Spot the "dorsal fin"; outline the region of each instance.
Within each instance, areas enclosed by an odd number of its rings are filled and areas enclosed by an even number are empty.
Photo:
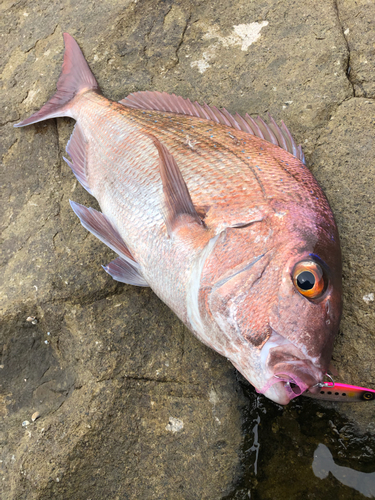
[[[178,217],[182,215],[188,215],[197,223],[202,226],[204,225],[196,211],[190,196],[188,189],[176,162],[173,156],[161,142],[155,137],[150,135],[159,153],[159,165],[165,199],[166,213],[166,224],[169,235],[173,232]]]
[[[114,260],[110,262],[107,266],[102,266],[105,271],[114,279],[120,282],[136,286],[148,287],[149,285],[137,269],[130,263],[126,261],[123,258],[119,257]]]
[[[133,93],[118,102],[121,104],[134,109],[153,110],[188,115],[211,120],[217,123],[232,127],[243,131],[261,138],[281,147],[292,154],[305,164],[305,159],[301,145],[297,147],[295,142],[290,132],[283,122],[281,129],[269,114],[270,126],[264,122],[261,117],[253,118],[247,114],[243,117],[237,114],[234,116],[224,108],[220,110],[214,106],[202,105],[195,101],[193,104],[189,99],[164,92],[152,91],[139,91],[141,92]]]
[[[105,215],[92,208],[88,208],[70,200],[70,204],[73,210],[80,220],[82,225],[110,248],[136,268],[141,267],[134,259],[131,253],[117,230]]]

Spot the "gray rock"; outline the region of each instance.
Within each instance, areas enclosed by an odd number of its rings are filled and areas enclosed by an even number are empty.
[[[240,408],[244,403],[233,366],[198,342],[150,290],[133,288],[116,283],[99,267],[113,259],[113,253],[81,227],[68,202],[69,198],[95,208],[93,199],[81,188],[61,158],[74,123],[67,119],[52,120],[16,131],[12,125],[37,109],[53,94],[61,66],[63,53],[62,32],[67,31],[76,37],[106,97],[118,100],[135,91],[148,89],[171,92],[237,112],[264,115],[269,112],[278,120],[284,120],[305,151],[307,161],[330,200],[339,225],[344,255],[344,317],[333,357],[343,382],[370,386],[373,382],[375,288],[374,259],[374,84],[373,23],[375,8],[371,2],[343,0],[234,2],[208,1],[156,1],[50,2],[39,0],[34,2],[2,3],[0,15],[3,48],[0,58],[3,86],[0,105],[1,143],[1,234],[0,275],[1,346],[1,474],[0,489],[3,500],[34,499],[217,499],[229,492],[238,475],[242,441]],[[355,419],[366,421],[374,414],[369,407],[357,406]],[[40,417],[32,423],[31,416],[38,410]],[[36,316],[37,324],[25,320]]]
[[[348,71],[355,94],[358,97],[374,98],[375,94],[374,71],[374,30],[373,23],[374,7],[373,3],[366,0],[361,0],[354,2],[347,0],[338,0],[337,5],[340,21],[350,52]]]

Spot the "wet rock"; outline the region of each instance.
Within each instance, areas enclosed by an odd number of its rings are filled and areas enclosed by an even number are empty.
[[[200,344],[150,290],[137,289],[116,283],[99,267],[114,258],[112,252],[82,228],[67,202],[71,198],[88,206],[99,207],[77,182],[61,158],[74,123],[67,119],[52,120],[15,131],[12,125],[40,107],[54,92],[63,56],[62,31],[75,35],[105,95],[117,101],[137,89],[167,91],[243,113],[266,115],[268,111],[278,120],[284,120],[298,141],[303,143],[308,162],[330,200],[338,222],[343,245],[345,312],[333,359],[343,381],[371,386],[375,374],[372,365],[375,303],[371,298],[375,291],[373,244],[375,214],[371,203],[374,180],[373,44],[371,25],[375,10],[371,2],[327,1],[310,2],[289,0],[282,2],[157,1],[49,2],[38,0],[31,7],[26,1],[0,6],[4,48],[0,60],[4,91],[0,98],[1,128],[0,295],[2,359],[0,372],[1,394],[1,497],[5,499],[127,498],[132,499],[216,499],[225,496],[239,477],[242,444],[240,407],[245,403],[233,368],[228,362]],[[369,421],[371,410],[357,405],[355,420]],[[29,422],[36,408],[42,417]],[[273,428],[285,428],[282,421]]]

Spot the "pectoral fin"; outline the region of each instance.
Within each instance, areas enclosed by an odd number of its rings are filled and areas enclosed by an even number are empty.
[[[188,189],[176,162],[173,156],[161,142],[155,136],[150,136],[152,139],[159,153],[159,165],[165,199],[166,214],[165,218],[166,226],[170,236],[182,219],[181,216],[188,216],[183,218],[185,224],[195,223],[203,229],[204,225],[195,208],[191,199]]]

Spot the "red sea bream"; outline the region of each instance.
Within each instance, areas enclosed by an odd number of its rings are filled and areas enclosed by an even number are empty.
[[[71,202],[72,207],[84,226],[115,251],[120,256],[103,268],[116,280],[140,286],[150,286],[200,340],[230,360],[254,387],[274,401],[283,404],[308,389],[312,394],[328,369],[341,314],[341,258],[338,232],[327,200],[311,173],[304,165],[302,149],[298,148],[284,124],[279,128],[272,118],[269,125],[259,118],[243,117],[164,93],[147,91],[132,94],[118,103],[104,97],[75,40],[64,33],[65,47],[64,63],[55,94],[40,110],[16,126],[20,127],[53,117],[70,116],[77,122],[67,148],[71,161],[66,160],[81,183],[98,201],[102,212]]]

